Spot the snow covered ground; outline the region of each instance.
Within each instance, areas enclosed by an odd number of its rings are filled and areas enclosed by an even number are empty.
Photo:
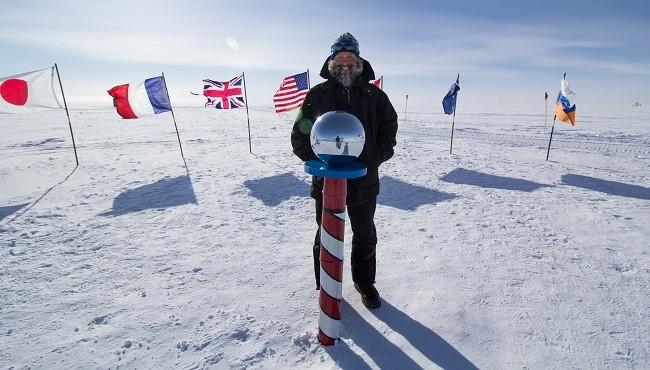
[[[544,161],[548,136],[543,117],[534,107],[468,112],[459,104],[453,154],[449,154],[450,119],[442,114],[410,113],[401,118],[395,157],[381,168],[382,185],[376,219],[379,236],[377,286],[384,300],[380,310],[364,309],[350,279],[348,259],[344,270],[342,340],[332,348],[320,347],[315,336],[319,311],[312,269],[311,244],[315,230],[312,200],[308,196],[308,178],[289,146],[292,115],[277,116],[270,107],[250,109],[253,155],[249,154],[245,111],[218,111],[200,108],[175,109],[187,165],[185,170],[170,114],[123,122],[111,108],[70,107],[81,164],[76,170],[65,114],[59,110],[24,116],[0,115],[0,368],[133,368],[218,369],[235,368],[414,369],[418,368],[543,369],[646,369],[650,367],[650,116],[648,108],[590,108],[578,105],[578,126],[557,123],[549,162]],[[346,245],[349,258],[349,224]]]

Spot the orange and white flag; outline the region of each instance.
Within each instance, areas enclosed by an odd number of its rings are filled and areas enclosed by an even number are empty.
[[[575,100],[575,94],[569,87],[568,81],[564,78],[561,81],[561,89],[559,93],[556,101],[555,114],[557,118],[562,121],[571,124],[573,127],[575,124],[575,113],[576,109]]]

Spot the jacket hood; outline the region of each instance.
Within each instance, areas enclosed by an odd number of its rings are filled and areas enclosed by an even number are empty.
[[[362,58],[363,62],[363,70],[360,76],[357,77],[353,84],[353,85],[357,85],[367,83],[371,80],[375,80],[375,74],[373,69],[369,62]],[[336,80],[331,75],[328,69],[328,65],[330,58],[328,57],[325,61],[320,72],[321,77],[327,80]]]

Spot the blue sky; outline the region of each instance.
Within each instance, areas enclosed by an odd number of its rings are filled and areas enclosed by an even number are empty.
[[[566,2],[510,1],[367,1],[247,1],[236,3],[221,1],[125,1],[83,2],[63,0],[56,1],[6,1],[0,14],[0,77],[59,64],[66,93],[74,103],[89,100],[111,102],[105,90],[117,84],[144,79],[165,72],[173,102],[180,105],[202,104],[202,98],[191,97],[188,90],[200,90],[202,78],[228,80],[245,70],[250,105],[271,105],[273,94],[284,76],[310,69],[312,85],[322,81],[317,75],[335,37],[344,32],[351,32],[360,41],[361,53],[385,79],[385,88],[399,112],[403,108],[404,94],[409,94],[409,107],[419,111],[441,112],[440,100],[457,74],[461,74],[461,92],[458,105],[471,110],[508,104],[540,104],[544,91],[556,95],[562,73],[566,72],[579,105],[631,105],[635,100],[650,106],[650,5],[642,1],[570,1]]]

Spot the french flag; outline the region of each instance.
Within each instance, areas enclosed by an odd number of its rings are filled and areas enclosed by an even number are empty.
[[[163,76],[157,76],[140,82],[123,84],[114,87],[107,91],[113,97],[115,106],[119,115],[125,119],[133,119],[145,116],[171,111],[171,105]]]

